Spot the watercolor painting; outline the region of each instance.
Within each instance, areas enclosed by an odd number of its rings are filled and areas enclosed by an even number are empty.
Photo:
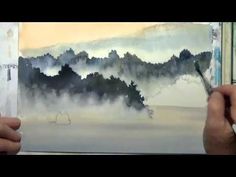
[[[17,116],[17,92],[18,72],[18,24],[16,23],[0,23],[0,115],[9,116]]]
[[[23,146],[24,151],[71,152],[144,153],[204,153],[202,142],[202,131],[206,114],[207,96],[200,79],[194,68],[194,61],[198,61],[205,75],[212,80],[215,73],[212,65],[215,54],[214,33],[213,26],[209,23],[91,23],[76,23],[20,23],[19,44],[20,51],[18,70],[19,68],[19,103],[18,107],[19,115],[22,120]],[[220,53],[220,48],[216,49]]]

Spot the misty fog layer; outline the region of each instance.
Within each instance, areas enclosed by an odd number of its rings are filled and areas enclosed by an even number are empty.
[[[149,115],[148,114],[148,110],[144,109],[139,111],[131,107],[127,107],[124,100],[124,97],[120,97],[114,101],[111,101],[106,99],[102,100],[98,100],[98,97],[94,94],[87,95],[87,99],[84,99],[83,95],[77,94],[79,95],[72,96],[65,92],[59,96],[55,93],[48,93],[42,97],[41,92],[34,92],[34,97],[29,96],[30,91],[22,86],[19,97],[20,98],[19,111],[20,109],[19,116],[24,119],[35,121],[45,121],[59,123],[69,123],[69,121],[74,122],[80,121],[85,119],[88,120],[103,120],[122,119],[126,120],[135,119],[147,119]]]

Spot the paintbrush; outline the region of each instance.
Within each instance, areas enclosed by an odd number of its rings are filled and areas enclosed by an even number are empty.
[[[213,90],[213,88],[210,83],[207,79],[202,72],[200,68],[200,66],[198,62],[199,61],[194,61],[194,63],[195,69],[200,76],[205,89],[209,97],[213,91],[212,88]]]
[[[194,61],[194,65],[195,69],[200,76],[205,89],[209,97],[213,92],[213,88],[210,83],[207,79],[202,72],[199,64],[198,61]],[[230,99],[228,96],[224,96],[225,100],[225,116],[229,121],[231,124],[232,126],[234,123],[230,113],[231,104]],[[233,127],[234,129],[234,126]]]

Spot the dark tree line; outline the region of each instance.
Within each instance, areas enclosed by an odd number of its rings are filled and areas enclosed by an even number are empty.
[[[42,96],[46,96],[49,92],[55,91],[58,96],[66,92],[73,96],[80,94],[84,99],[88,98],[87,96],[92,93],[97,96],[98,100],[107,99],[114,101],[120,96],[125,96],[125,102],[128,107],[133,107],[138,110],[145,108],[144,102],[144,98],[137,89],[137,85],[132,81],[129,86],[123,81],[118,78],[112,76],[108,79],[105,79],[102,74],[96,73],[92,73],[88,75],[85,79],[81,79],[81,76],[74,72],[71,67],[67,64],[63,65],[57,76],[48,76],[41,72],[39,68],[33,68],[31,62],[27,59],[22,59],[22,57],[19,61],[19,80],[21,85],[29,89],[31,93],[28,93],[34,97],[35,91],[40,92]]]

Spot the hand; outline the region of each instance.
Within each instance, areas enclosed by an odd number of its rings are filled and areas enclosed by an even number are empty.
[[[20,126],[20,121],[18,118],[14,118],[0,117],[0,153],[3,154],[16,154],[20,151],[21,147],[20,140],[21,142],[21,134],[16,131]]]
[[[214,89],[214,91],[208,100],[208,109],[207,118],[204,130],[203,136],[203,140],[205,151],[209,154],[236,154],[236,135],[232,127],[232,124],[236,123],[236,86],[230,85],[226,85]],[[232,106],[228,109],[230,110],[230,114],[225,114],[226,107],[225,100],[226,97],[228,97],[231,105]]]

